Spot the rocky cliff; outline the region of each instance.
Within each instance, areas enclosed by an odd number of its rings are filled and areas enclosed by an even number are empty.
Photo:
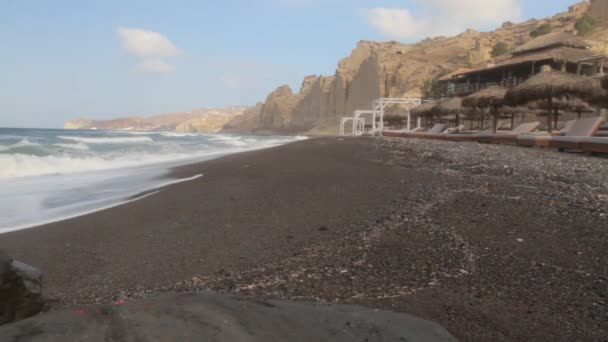
[[[243,129],[248,131],[253,126],[262,130],[314,132],[319,133],[335,133],[340,117],[351,115],[354,110],[370,108],[372,100],[381,97],[420,97],[423,84],[428,80],[463,67],[476,67],[492,62],[491,50],[499,42],[506,43],[509,48],[514,48],[532,39],[530,33],[541,25],[548,23],[554,32],[575,32],[575,22],[589,11],[590,2],[583,2],[570,7],[569,11],[547,19],[531,20],[521,23],[505,23],[498,29],[492,32],[481,32],[469,30],[455,37],[442,37],[427,39],[416,44],[409,45],[396,42],[382,42],[360,41],[349,57],[339,62],[337,70],[333,76],[307,76],[298,92],[294,92],[286,85],[279,87],[269,95],[262,106],[258,106],[258,110],[248,112]],[[587,38],[598,52],[604,52],[608,44],[608,30],[600,28]],[[231,129],[238,129],[240,124],[234,123]]]
[[[190,112],[183,112],[167,113],[149,117],[130,117],[107,120],[102,120],[80,119],[69,121],[64,124],[64,128],[69,129],[89,129],[126,130],[136,130],[149,131],[153,130],[187,132],[212,132],[221,130],[225,125],[243,114],[249,108],[245,107],[228,107],[230,108],[201,109],[197,109]]]

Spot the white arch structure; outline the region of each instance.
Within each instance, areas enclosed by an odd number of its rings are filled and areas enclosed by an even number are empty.
[[[348,135],[359,136],[364,134],[366,122],[364,116],[371,115],[372,119],[372,129],[370,133],[373,135],[377,134],[382,135],[382,131],[384,130],[384,111],[388,105],[400,105],[406,107],[407,123],[407,131],[411,131],[411,121],[410,110],[422,104],[422,100],[419,98],[381,98],[374,101],[372,110],[359,110],[355,111],[352,117],[346,117],[342,118],[340,126],[340,136]],[[352,134],[346,134],[345,129],[345,125],[352,120],[353,129]],[[419,119],[418,126],[421,124]]]
[[[373,134],[377,133],[381,136],[384,129],[384,111],[386,107],[393,104],[398,105],[406,106],[407,124],[407,131],[411,131],[411,117],[410,110],[422,104],[422,100],[419,98],[381,98],[373,102],[374,110],[380,118],[378,128],[372,132]]]
[[[365,121],[363,118],[349,117],[345,117],[341,119],[340,130],[340,136],[353,136],[362,135],[358,132],[363,132],[365,127]],[[348,122],[352,122],[352,129],[351,133],[347,133],[345,129],[346,125]]]

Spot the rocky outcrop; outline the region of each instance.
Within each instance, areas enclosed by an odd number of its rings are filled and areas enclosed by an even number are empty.
[[[186,133],[209,132],[215,132],[219,131],[229,122],[234,118],[231,116],[211,115],[207,115],[207,116],[191,119],[183,123],[178,125],[175,129],[176,132]]]
[[[67,122],[64,124],[64,128],[67,129],[83,129],[95,127],[93,125],[93,121],[88,119],[76,119]]]
[[[247,107],[229,107],[225,108],[209,108],[197,109],[190,112],[184,112],[166,113],[150,117],[134,117],[120,118],[108,120],[98,120],[80,119],[69,121],[64,124],[64,128],[69,129],[90,129],[121,130],[130,130],[149,131],[153,130],[164,131],[197,132],[210,132],[220,130],[226,123],[243,114]]]
[[[232,297],[209,293],[167,295],[118,305],[100,305],[76,308],[68,311],[50,313],[12,325],[0,327],[0,335],[3,341],[172,341],[344,341],[426,341],[432,342],[456,341],[448,332],[437,324],[419,319],[409,315],[354,306],[314,304]]]
[[[491,51],[498,42],[506,43],[511,48],[521,45],[533,38],[529,34],[540,25],[549,23],[555,32],[566,32],[575,33],[575,22],[589,11],[590,2],[582,2],[570,7],[568,12],[558,14],[550,18],[538,20],[534,19],[521,23],[505,23],[498,29],[492,32],[479,32],[471,29],[455,37],[441,37],[424,40],[416,44],[409,45],[396,42],[381,42],[360,41],[350,56],[340,61],[334,75],[329,77],[321,76],[309,76],[305,78],[299,91],[295,93],[287,86],[281,86],[269,95],[259,114],[258,128],[267,130],[329,132],[336,133],[339,117],[350,116],[354,110],[370,108],[372,101],[379,97],[420,97],[424,83],[440,75],[465,67],[479,67],[492,63]],[[608,27],[602,27],[589,37],[590,42],[597,52],[603,52],[608,43]],[[598,6],[599,1],[592,1]]]
[[[238,132],[252,132],[259,128],[260,124],[260,117],[264,103],[259,101],[254,107],[250,107],[245,110],[242,115],[236,116],[226,123],[222,129],[222,131],[231,132],[231,131]]]
[[[24,319],[37,314],[41,311],[44,305],[44,301],[42,295],[42,277],[41,272],[32,267],[12,259],[2,251],[0,251],[0,325]]]

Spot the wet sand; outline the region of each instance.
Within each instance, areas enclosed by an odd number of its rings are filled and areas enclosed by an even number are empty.
[[[102,303],[172,291],[210,290],[258,297],[358,304],[410,313],[439,323],[461,340],[599,340],[608,334],[608,221],[608,160],[515,147],[394,139],[353,139],[319,138],[270,149],[239,154],[174,170],[178,178],[204,174],[201,178],[162,189],[158,194],[112,209],[27,230],[0,235],[0,247],[14,257],[44,271],[46,292],[58,307],[74,304]]]

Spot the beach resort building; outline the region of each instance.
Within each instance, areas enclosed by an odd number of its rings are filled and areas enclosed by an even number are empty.
[[[539,37],[515,49],[508,55],[497,58],[494,63],[475,69],[461,69],[447,75],[440,79],[444,86],[446,96],[465,96],[486,88],[496,86],[510,88],[522,83],[531,77],[539,73],[544,66],[549,65],[553,69],[589,77],[600,77],[608,73],[608,56],[602,55],[594,55],[587,43],[579,37],[564,33],[555,33]]]

